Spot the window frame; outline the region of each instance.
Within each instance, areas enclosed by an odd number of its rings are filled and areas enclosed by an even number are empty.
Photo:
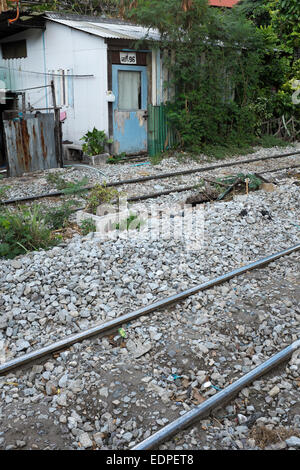
[[[9,41],[1,44],[2,57],[4,61],[5,60],[17,59],[26,58],[28,57],[27,50],[27,43],[26,39],[20,39],[22,40],[13,41]],[[14,55],[13,51],[22,51],[20,52],[16,52]],[[18,50],[18,45],[21,46]]]

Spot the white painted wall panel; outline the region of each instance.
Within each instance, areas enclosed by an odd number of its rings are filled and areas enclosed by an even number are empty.
[[[15,90],[45,85],[44,62],[42,32],[39,30],[29,30],[10,37],[0,42],[2,43],[16,41],[22,39],[26,39],[27,43],[27,58],[22,58],[6,60],[2,59],[2,51],[0,47],[0,78],[5,82],[7,89]],[[34,107],[45,107],[45,89],[39,89],[28,93],[26,97]]]
[[[61,110],[67,113],[67,118],[63,125],[63,139],[82,144],[79,139],[89,130],[95,127],[108,133],[108,105],[106,100],[107,82],[107,46],[102,38],[93,36],[56,23],[47,22],[47,26],[44,34],[40,31],[27,31],[13,36],[5,41],[11,41],[22,39],[27,39],[27,58],[19,59],[4,60],[0,55],[0,79],[4,79],[8,87],[14,90],[48,84],[50,83],[51,76],[46,74],[51,70],[70,69],[74,75],[93,75],[93,77],[73,77],[74,106],[67,106]],[[38,90],[34,90],[26,93],[26,101],[36,108],[41,107],[52,106],[50,88]],[[9,70],[2,69],[8,66]]]
[[[73,77],[74,103],[74,108],[70,107],[66,107],[67,118],[63,125],[63,138],[72,141],[76,143],[80,143],[80,139],[86,132],[95,127],[108,133],[108,106],[106,101],[107,79],[107,47],[103,39],[64,26],[56,23],[48,23],[45,35],[47,70],[60,69],[72,69],[74,75],[94,75],[86,78]]]

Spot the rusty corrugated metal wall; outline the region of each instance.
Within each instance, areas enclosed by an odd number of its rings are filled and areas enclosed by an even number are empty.
[[[54,114],[50,114],[27,115],[22,119],[15,119],[3,120],[6,146],[7,161],[9,172],[9,176],[20,176],[24,173],[58,167],[56,152],[54,127],[55,123],[54,118]]]

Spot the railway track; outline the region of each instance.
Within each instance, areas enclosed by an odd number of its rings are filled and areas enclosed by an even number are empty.
[[[261,161],[290,157],[297,155],[300,155],[300,152],[295,152],[293,153],[281,154],[270,156],[244,160],[237,162],[233,162],[206,166],[192,169],[154,175],[144,176],[145,177],[117,181],[107,182],[105,187],[117,187],[145,183],[149,181],[159,180],[207,172],[214,170],[249,164]],[[0,202],[1,205],[7,205],[30,202],[33,201],[46,198],[54,198],[66,195],[63,191],[54,191],[54,192],[11,199]],[[195,185],[190,185],[188,186],[169,189],[145,195],[135,196],[128,198],[128,202],[132,202],[136,201],[159,197],[159,196],[169,194],[173,192],[182,192],[194,189]],[[264,174],[269,173],[291,169],[295,169],[300,167],[300,165],[292,165],[270,170],[259,170],[260,174]],[[82,189],[90,191],[95,186],[88,186]]]
[[[234,382],[216,395],[208,399],[202,404],[166,426],[139,444],[132,448],[132,450],[149,450],[158,446],[189,426],[195,423],[195,421],[205,417],[216,408],[223,405],[229,401],[233,397],[244,388],[250,385],[256,380],[274,368],[279,366],[283,362],[289,359],[300,347],[300,337],[299,339],[254,369],[250,372]]]
[[[250,390],[250,404],[253,390],[257,393],[257,383],[263,383],[260,397],[262,409],[269,390],[277,383],[271,375],[269,389],[267,377],[290,359],[300,348],[296,319],[289,311],[294,311],[297,300],[297,277],[299,244],[296,230],[297,212],[296,188],[291,189],[290,198],[285,198],[279,186],[279,203],[270,195],[261,195],[261,201],[250,196],[247,205],[256,210],[267,209],[272,212],[273,221],[263,220],[256,231],[249,225],[236,227],[231,221],[239,220],[241,207],[222,213],[222,224],[216,232],[212,229],[206,251],[200,254],[192,275],[182,276],[181,280],[192,279],[193,287],[183,289],[140,308],[142,301],[119,300],[118,314],[132,306],[131,311],[108,321],[96,311],[87,329],[79,328],[70,334],[70,327],[58,325],[51,309],[38,314],[41,325],[34,319],[29,319],[31,312],[26,295],[38,297],[39,291],[44,289],[45,272],[51,281],[49,296],[56,292],[58,307],[64,309],[58,287],[70,287],[74,297],[79,281],[73,281],[81,264],[80,247],[88,257],[93,245],[67,248],[63,257],[37,253],[23,259],[26,272],[22,274],[22,259],[16,261],[18,283],[25,282],[31,294],[17,294],[21,302],[17,318],[21,321],[24,338],[31,337],[31,350],[24,354],[17,353],[14,358],[0,357],[0,429],[9,429],[9,421],[14,417],[11,436],[15,435],[18,421],[27,408],[35,415],[36,407],[50,406],[49,421],[53,412],[57,422],[68,425],[69,433],[63,432],[61,448],[81,446],[85,448],[127,448],[138,450],[158,448],[165,442],[176,448],[177,436],[198,433],[195,423],[207,424],[206,416],[215,415],[228,402],[240,406],[235,415],[247,414],[246,407],[237,395],[246,388]],[[101,302],[111,300],[102,293],[113,282],[106,273],[112,266],[106,266],[107,250],[114,258],[114,266],[121,262],[118,243],[115,252],[111,245],[100,245],[96,258],[99,264],[103,257],[105,266],[104,277],[98,276],[99,266],[88,260],[85,275],[89,284],[89,275],[94,273],[101,290]],[[288,392],[293,394],[297,383],[297,362],[289,370],[288,378],[284,374],[283,385],[278,393],[278,409],[292,408],[289,396],[284,396],[285,384]],[[155,336],[162,326],[161,340],[153,339],[155,353],[142,351],[141,356],[135,356],[137,350],[131,349],[134,337],[142,338],[149,330]],[[4,262],[0,306],[4,313],[9,306],[13,270],[6,270],[9,262]],[[83,438],[74,424],[79,413],[85,425]],[[7,338],[7,348],[18,339],[13,324]],[[221,250],[216,258],[210,247],[220,235]],[[96,437],[91,434],[92,425],[88,418],[102,421],[106,423],[97,427]],[[274,254],[249,263],[264,252],[266,245]],[[188,446],[201,447],[200,440],[187,437]],[[207,377],[196,385],[199,376],[191,370],[205,372]],[[163,251],[154,254],[148,249],[145,254],[157,258],[166,256]],[[134,287],[141,297],[141,291],[146,295],[148,282],[142,280],[143,290]],[[212,204],[209,214],[213,221],[218,212]],[[67,265],[70,253],[76,258],[77,264]],[[231,313],[232,296],[236,292],[234,306],[239,313]],[[165,191],[141,196],[146,199],[161,195]],[[250,311],[264,309],[257,320]],[[198,343],[209,346],[199,356]],[[223,417],[218,425],[225,434],[226,428]],[[247,365],[247,370],[235,368],[240,362]],[[276,253],[277,242],[280,247],[293,245]],[[224,380],[217,368],[229,374]],[[258,173],[271,173],[285,169],[273,169]],[[43,342],[45,332],[53,341]],[[67,377],[71,377],[72,389],[67,387]],[[237,244],[236,253],[230,249],[231,244]],[[241,313],[244,296],[246,313]],[[281,307],[286,300],[288,307],[281,312]],[[21,430],[26,425],[23,417],[20,422]],[[129,283],[121,277],[117,284]],[[280,204],[285,205],[285,213],[279,210]],[[243,246],[247,247],[248,255],[244,257]],[[54,433],[61,432],[54,422]],[[268,329],[275,330],[274,340]],[[0,323],[0,346],[3,328]],[[173,286],[173,278],[169,277],[168,283]],[[76,386],[80,377],[83,386]],[[28,319],[21,313],[29,311]],[[172,188],[169,192],[177,192],[179,188]],[[247,297],[249,288],[251,293],[249,303]],[[207,427],[206,434],[214,436]],[[143,249],[135,257],[142,257]],[[52,265],[55,272],[47,272]],[[70,434],[75,442],[68,441]],[[253,338],[257,331],[259,340]],[[206,383],[210,383],[209,388],[203,388]],[[256,282],[251,284],[252,274]],[[250,237],[244,236],[249,229]],[[89,290],[84,295],[89,298]],[[212,396],[206,391],[215,392]]]
[[[201,291],[203,291],[225,282],[248,271],[262,267],[282,257],[297,251],[300,249],[300,243],[283,251],[274,254],[220,276],[212,280],[201,284],[182,292],[149,305],[140,309],[121,316],[114,320],[109,321],[103,324],[95,326],[85,331],[76,334],[70,337],[54,343],[41,349],[32,352],[8,362],[0,365],[0,374],[3,374],[16,368],[24,365],[68,347],[80,341],[83,341],[97,335],[102,334],[140,317],[162,309],[180,301]]]
[[[192,296],[228,282],[233,279],[246,274],[253,270],[264,268],[269,264],[288,256],[299,251],[300,244],[296,245],[227,273],[174,295],[122,316],[71,336],[42,348],[19,357],[0,365],[0,375],[6,374],[26,365],[31,367],[35,364],[40,364],[41,359],[46,360],[52,354],[68,350],[71,346],[100,335],[108,335],[119,327],[126,325],[143,316],[149,315],[173,305],[177,305]],[[142,450],[155,448],[178,433],[205,416],[237,395],[237,393],[271,370],[290,358],[292,354],[300,348],[300,339],[298,339],[282,350],[229,385],[225,388],[203,402],[145,439],[140,443],[134,446],[131,450]]]

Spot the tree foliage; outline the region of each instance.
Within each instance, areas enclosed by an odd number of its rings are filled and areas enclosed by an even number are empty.
[[[300,2],[297,0],[272,0],[268,2],[271,19],[271,24],[279,38],[283,43],[292,48],[300,47]]]
[[[207,0],[194,0],[185,2],[181,0],[167,0],[163,2],[156,0],[140,0],[134,4],[125,0],[127,17],[145,26],[157,28],[161,34],[160,46],[164,53],[164,62],[170,73],[169,85],[175,89],[175,97],[168,105],[168,113],[169,119],[178,131],[182,145],[186,148],[195,149],[205,145],[233,140],[246,139],[254,133],[255,116],[251,106],[257,95],[263,49],[262,36],[254,26],[237,12],[220,11],[209,7]]]
[[[235,8],[226,10],[211,8],[206,0],[42,0],[23,0],[22,5],[30,4],[36,9],[73,12],[78,14],[119,16],[150,28],[157,28],[161,34],[161,42],[153,44],[153,47],[160,47],[163,52],[165,67],[170,71],[167,86],[175,90],[175,94],[168,106],[169,119],[177,129],[183,145],[188,148],[214,143],[222,143],[233,140],[238,142],[258,132],[262,122],[285,115],[300,118],[299,106],[294,105],[292,101],[293,88],[295,80],[300,80],[300,60],[296,60],[295,52],[300,46],[300,0],[241,0]]]
[[[74,13],[84,15],[91,15],[95,16],[104,14],[111,15],[117,15],[119,6],[120,0],[38,0],[22,0],[22,7],[27,7],[34,11],[53,11]]]
[[[262,26],[264,27],[270,25],[271,19],[270,10],[268,6],[268,2],[265,0],[242,0],[237,4],[235,8],[243,14],[246,18],[250,20],[259,27]]]
[[[258,99],[255,104],[256,110],[260,118],[265,120],[284,115],[287,116],[294,116],[299,119],[300,115],[299,105],[293,104],[292,97],[295,82],[300,79],[300,61],[297,57],[296,53],[300,46],[300,4],[298,0],[243,0],[237,5],[237,10],[241,11],[259,28],[265,39],[265,52],[263,72],[260,79],[260,91]]]
[[[287,46],[293,49],[300,46],[300,2],[297,0],[243,0],[235,7],[240,11],[258,27],[271,27],[278,40],[278,43],[285,47]]]

